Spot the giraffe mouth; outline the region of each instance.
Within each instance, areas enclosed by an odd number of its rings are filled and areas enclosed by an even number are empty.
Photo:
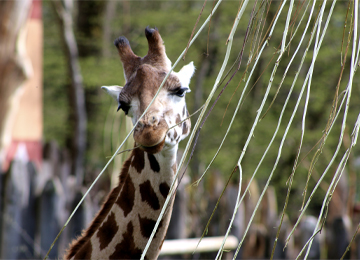
[[[146,146],[139,144],[140,145],[140,149],[141,149],[148,153],[153,154],[159,153],[163,148],[165,143],[165,137],[161,142],[153,146]]]
[[[145,126],[140,127],[136,129],[135,130],[133,135],[135,142],[139,145],[141,149],[149,153],[154,154],[159,152],[163,149],[165,142],[166,133],[168,129],[168,127],[165,121],[166,120],[162,120],[156,125],[145,124]]]

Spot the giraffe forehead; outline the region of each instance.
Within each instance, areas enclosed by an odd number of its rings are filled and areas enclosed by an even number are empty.
[[[154,112],[159,113],[167,121],[173,121],[171,122],[167,122],[169,126],[173,124],[176,118],[180,116],[183,120],[184,116],[183,111],[186,111],[186,107],[185,98],[174,95],[174,86],[165,85],[160,91],[146,114],[150,114]],[[158,89],[157,88],[154,94],[150,89],[145,89],[135,94],[131,99],[130,106],[133,113],[129,113],[129,116],[133,117],[133,123],[135,123],[140,116],[151,103]]]
[[[151,102],[155,96],[158,91],[161,84],[166,76],[166,72],[153,67],[148,65],[142,65],[135,74],[127,82],[124,87],[121,91],[119,95],[119,101],[124,103],[129,104],[135,109],[145,110],[146,108]],[[181,87],[181,82],[175,73],[171,73],[164,83],[159,93],[155,102],[165,103],[169,93],[173,92]],[[169,107],[173,104],[167,104]]]

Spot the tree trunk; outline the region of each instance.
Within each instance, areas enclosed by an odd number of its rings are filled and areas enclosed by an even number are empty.
[[[109,0],[106,4],[105,11],[105,15],[103,19],[103,26],[102,31],[103,29],[102,40],[102,56],[107,58],[111,56],[112,51],[111,53],[109,46],[110,46],[110,42],[112,43],[113,39],[112,40],[111,25],[112,21],[116,14],[116,11],[117,1],[113,1]],[[111,48],[113,46],[112,44],[111,43]]]
[[[5,147],[10,144],[11,138],[11,130],[13,115],[16,111],[17,99],[21,84],[32,74],[32,68],[26,53],[26,29],[25,27],[29,12],[32,0],[24,0],[22,1],[0,1],[0,163],[1,165],[5,155]]]
[[[77,44],[79,48],[79,57],[87,57],[101,54],[100,42],[100,38],[102,33],[102,19],[108,19],[103,17],[104,13],[103,11],[106,5],[106,1],[75,1],[77,8],[76,19],[75,24],[77,40]],[[115,3],[117,1],[110,1]],[[117,10],[113,10],[114,12]]]
[[[73,114],[73,121],[74,131],[71,138],[72,140],[71,153],[73,162],[72,165],[72,173],[76,176],[77,184],[81,185],[84,178],[84,160],[86,145],[86,134],[87,118],[85,104],[85,98],[82,77],[78,57],[79,57],[77,45],[73,29],[73,19],[72,14],[73,4],[73,0],[65,0],[61,1],[51,1],[56,12],[64,44],[64,50],[67,60],[71,82],[68,93],[69,93],[69,98],[71,110]]]

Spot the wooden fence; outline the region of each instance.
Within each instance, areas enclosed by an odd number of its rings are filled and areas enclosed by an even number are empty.
[[[33,164],[19,159],[13,161],[8,171],[0,174],[0,259],[39,259],[45,256],[52,243],[73,210],[82,197],[86,189],[85,187],[77,187],[75,177],[70,175],[71,162],[67,153],[59,149],[55,143],[49,143],[44,146],[42,168],[38,171]],[[84,227],[88,224],[99,209],[99,202],[93,200],[88,196],[63,232],[50,253],[49,258],[54,259],[61,257],[71,240],[80,234]],[[188,222],[198,223],[203,220],[199,217],[189,216],[188,205],[190,201],[182,184],[178,191],[174,206],[174,212],[167,235],[167,239],[183,239],[187,237]],[[209,200],[209,210],[216,204],[216,196],[210,196],[214,198]],[[238,220],[233,227],[232,234],[239,233]],[[230,218],[230,210],[223,218]],[[218,232],[212,232],[213,235],[218,235]],[[217,214],[217,222],[221,215]],[[105,194],[110,191],[109,190],[102,192]],[[192,232],[191,236],[198,235]]]
[[[70,175],[70,160],[66,152],[59,150],[53,142],[44,146],[42,167],[38,172],[32,163],[19,160],[12,161],[9,171],[0,174],[0,259],[38,259],[44,257],[52,242],[83,195],[85,187],[76,187],[75,177]],[[199,252],[194,255],[189,253],[192,249],[191,241],[185,238],[192,237],[199,237],[217,202],[222,187],[221,180],[214,175],[214,186],[208,187],[199,187],[189,195],[189,190],[185,189],[185,185],[180,186],[175,201],[173,217],[170,223],[167,239],[183,239],[170,242],[166,248],[168,254],[178,254],[173,256],[166,256],[165,252],[161,254],[161,259],[213,259],[217,252]],[[257,214],[241,248],[238,258],[247,259],[263,259],[269,258],[279,222],[279,214],[277,210],[275,192],[274,188],[269,188]],[[327,223],[321,235],[316,237],[311,250],[310,258],[340,258],[354,234],[356,226],[351,227],[351,222],[358,223],[360,213],[354,213],[351,220],[334,205],[334,210],[329,210],[330,219]],[[293,259],[312,234],[316,221],[315,217],[307,216],[302,221],[288,247],[283,251],[286,238],[293,225],[290,220],[285,217],[275,252],[274,259]],[[99,208],[99,203],[87,197],[49,254],[50,259],[57,259],[62,255],[69,242],[75,237],[80,234],[82,229],[88,224]],[[230,185],[226,190],[222,199],[209,227],[207,236],[220,236],[224,234],[235,206],[237,187]],[[259,194],[256,182],[251,185],[251,195],[245,196],[244,202],[240,206],[231,233],[233,239],[241,240]],[[358,236],[355,240],[350,251],[345,258],[360,259],[360,240]],[[191,249],[187,250],[185,255],[180,255],[181,251],[172,249],[174,243],[191,244]],[[343,205],[347,202],[339,200],[337,205]],[[185,246],[176,246],[185,250]],[[234,253],[228,253],[226,259]],[[217,251],[213,249],[205,251]]]
[[[70,162],[66,153],[59,150],[55,144],[51,143],[44,147],[44,152],[42,168],[38,172],[31,162],[25,162],[21,160],[14,160],[7,172],[0,174],[0,259],[31,259],[44,257],[51,244],[65,222],[71,211],[82,196],[83,187],[76,187],[74,177],[69,175],[70,171]],[[50,258],[57,258],[72,239],[81,232],[85,225],[87,220],[91,217],[97,208],[86,200],[76,213],[73,219],[51,251]]]

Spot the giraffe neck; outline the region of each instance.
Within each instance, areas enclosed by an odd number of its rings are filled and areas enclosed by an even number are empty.
[[[177,146],[168,149],[164,148],[159,154],[150,154],[145,152],[138,148],[132,151],[131,155],[124,164],[120,176],[120,181],[118,186],[112,190],[98,214],[89,227],[78,240],[74,242],[68,251],[65,259],[139,259],[144,249],[159,215],[168,193],[176,171],[176,158]],[[156,259],[161,249],[170,219],[173,202],[173,198],[159,226],[156,234],[146,255],[146,259]]]

